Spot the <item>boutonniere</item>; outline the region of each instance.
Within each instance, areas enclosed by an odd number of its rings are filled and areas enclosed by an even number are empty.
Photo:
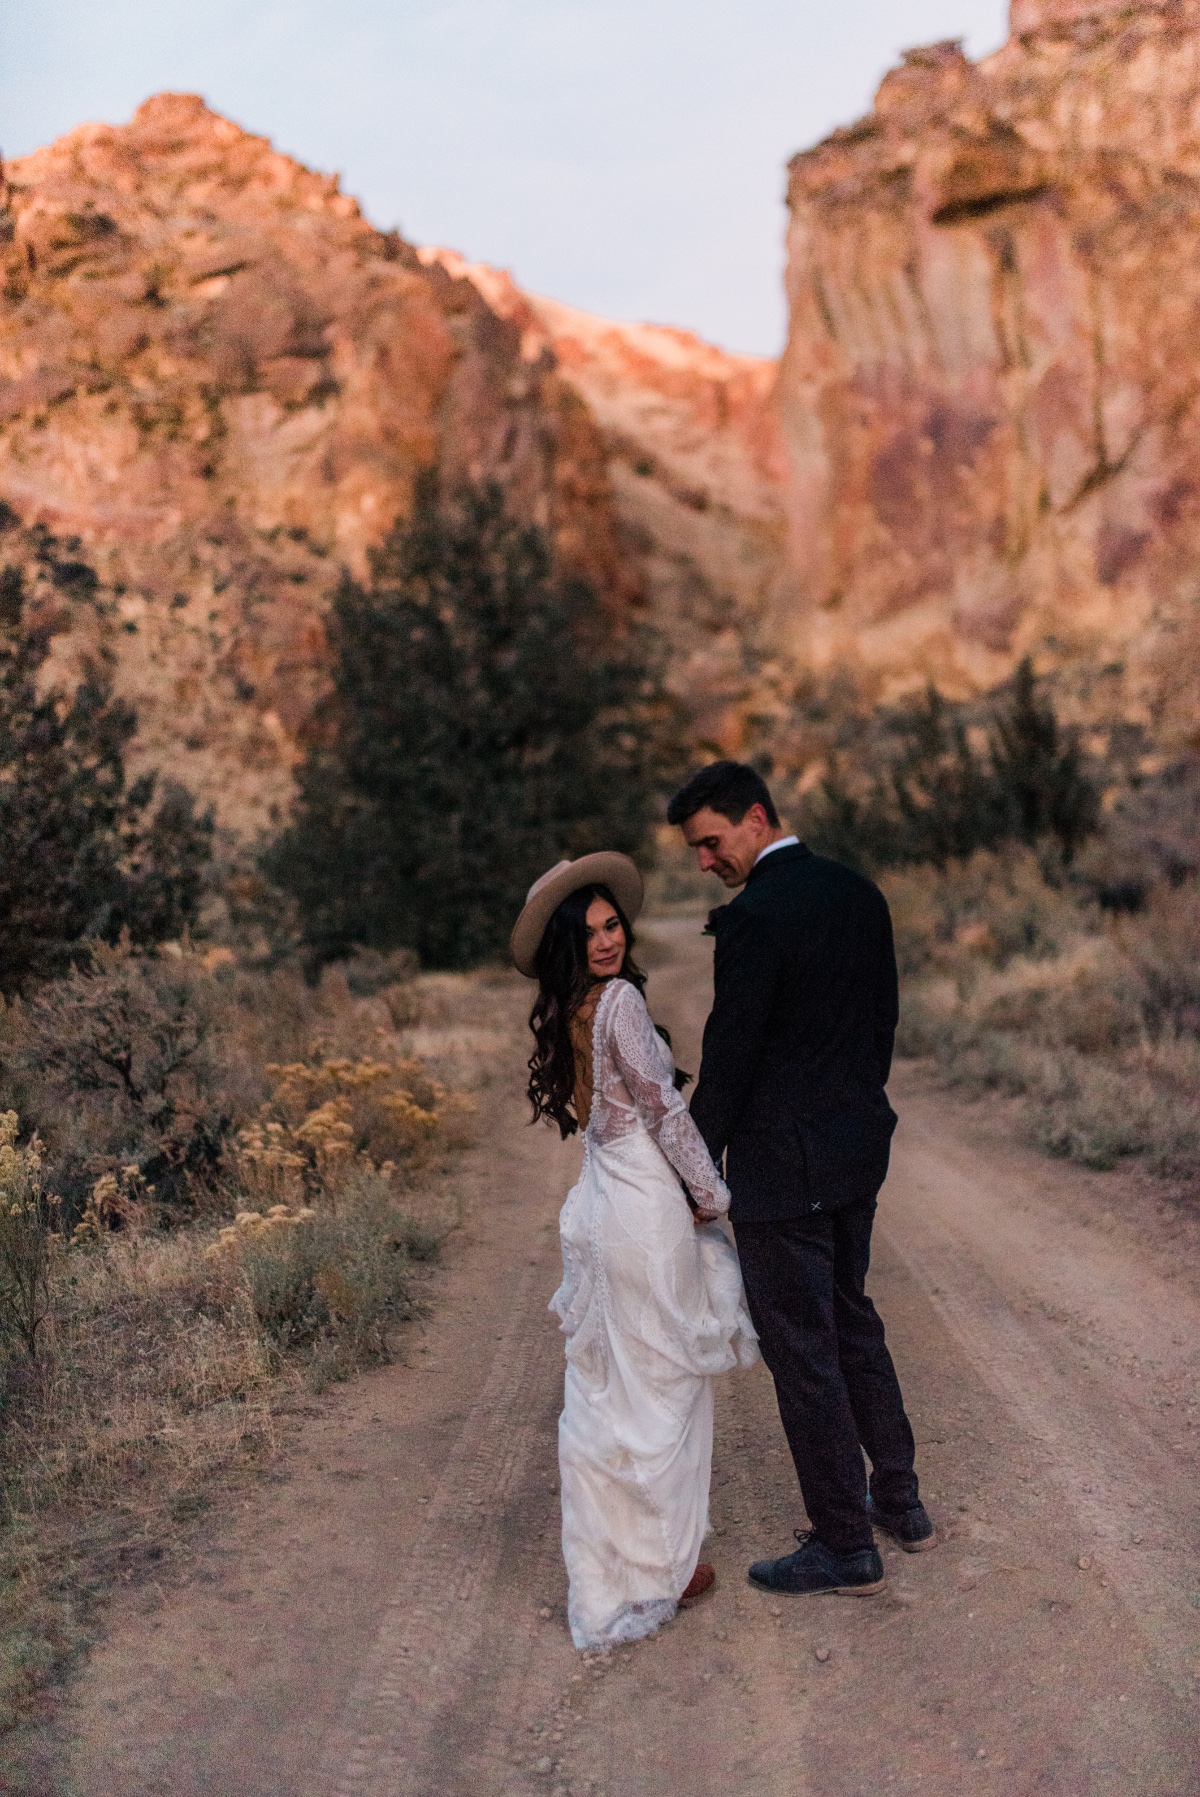
[[[716,936],[717,928],[720,920],[729,909],[729,905],[725,904],[710,909],[705,926],[702,931],[703,935]]]

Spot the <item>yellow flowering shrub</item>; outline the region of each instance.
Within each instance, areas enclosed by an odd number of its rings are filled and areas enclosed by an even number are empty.
[[[321,1167],[350,1154],[363,1154],[375,1165],[413,1160],[444,1134],[458,1144],[462,1140],[464,1119],[470,1107],[463,1096],[448,1094],[417,1057],[383,1061],[370,1055],[350,1056],[325,1054],[318,1045],[308,1061],[268,1065],[267,1071],[274,1083],[274,1105],[291,1127],[295,1140],[309,1148]]]
[[[240,1208],[206,1251],[209,1263],[231,1270],[243,1281],[262,1337],[282,1351],[307,1350],[313,1365],[327,1373],[386,1353],[386,1328],[407,1309],[410,1260],[430,1251],[434,1239],[401,1209],[400,1166],[411,1166],[424,1149],[446,1139],[445,1121],[462,1117],[462,1108],[435,1083],[420,1060],[382,1060],[370,1055],[333,1055],[316,1048],[308,1060],[268,1066],[274,1098],[258,1122],[242,1130],[227,1161]]]
[[[291,1207],[286,1204],[276,1204],[264,1213],[256,1210],[238,1211],[233,1223],[220,1229],[216,1239],[205,1251],[205,1259],[212,1259],[239,1253],[244,1246],[251,1242],[258,1242],[278,1231],[296,1228],[314,1219],[318,1213],[310,1206]]]
[[[117,1173],[108,1172],[94,1182],[79,1221],[71,1235],[71,1246],[78,1247],[103,1241],[114,1227],[138,1231],[148,1224],[155,1188],[147,1183],[137,1165],[126,1165]]]
[[[50,1274],[52,1257],[59,1242],[55,1230],[60,1199],[44,1191],[41,1179],[42,1154],[36,1135],[25,1146],[18,1145],[19,1121],[16,1111],[10,1110],[0,1115],[0,1336],[14,1337],[31,1357],[37,1354],[39,1332],[51,1310]]]
[[[281,1122],[263,1119],[239,1131],[231,1158],[240,1194],[258,1211],[266,1213],[274,1207],[299,1205],[304,1196],[308,1157],[293,1144],[291,1131]]]

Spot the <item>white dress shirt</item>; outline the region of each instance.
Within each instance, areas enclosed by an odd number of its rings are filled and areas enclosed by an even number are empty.
[[[792,846],[797,846],[799,842],[798,835],[790,834],[766,846],[756,858],[754,865],[757,866],[759,862],[768,855],[777,850]]]

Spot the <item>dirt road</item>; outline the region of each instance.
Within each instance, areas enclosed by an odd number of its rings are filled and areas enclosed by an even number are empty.
[[[578,1152],[522,1125],[522,989],[495,992],[513,1046],[486,1101],[484,1138],[471,1159],[469,1220],[440,1279],[435,1310],[402,1364],[370,1375],[326,1401],[307,1423],[285,1473],[223,1520],[186,1580],[125,1595],[61,1725],[57,1758],[64,1783],[83,1797],[580,1797],[847,1797],[884,1792],[1184,1796],[1199,1789],[1193,1706],[1200,1667],[1196,1374],[1200,1340],[1194,1232],[1125,1181],[1056,1166],[1015,1145],[1002,1115],[948,1105],[909,1069],[893,1085],[902,1123],[881,1210],[873,1278],[916,1427],[925,1495],[943,1536],[940,1550],[917,1558],[884,1549],[889,1581],[879,1598],[776,1600],[746,1585],[748,1560],[787,1550],[803,1516],[764,1369],[733,1375],[720,1386],[713,1502],[718,1591],[652,1642],[585,1661],[570,1648],[557,1535],[555,1428],[561,1380],[561,1343],[544,1306],[558,1279],[556,1214]],[[692,1068],[707,1000],[708,961],[694,921],[656,926],[650,1000]]]

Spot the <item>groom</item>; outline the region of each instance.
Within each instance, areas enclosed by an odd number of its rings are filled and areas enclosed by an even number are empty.
[[[871,1528],[883,1528],[911,1553],[935,1545],[934,1529],[918,1495],[913,1436],[880,1320],[864,1288],[877,1195],[885,1179],[895,1118],[885,1094],[898,1015],[896,966],[887,901],[868,880],[784,834],[769,791],[753,767],[722,760],[698,772],[669,803],[668,821],[681,827],[702,868],[741,893],[709,916],[715,938],[714,1003],[704,1034],[702,1064],[690,1110],[718,1166],[723,1154],[749,1308],[771,1373],[810,1524],[797,1552],[750,1567],[751,1582],[781,1593],[871,1593],[881,1588],[885,1574]],[[869,1494],[862,1449],[872,1461]]]

